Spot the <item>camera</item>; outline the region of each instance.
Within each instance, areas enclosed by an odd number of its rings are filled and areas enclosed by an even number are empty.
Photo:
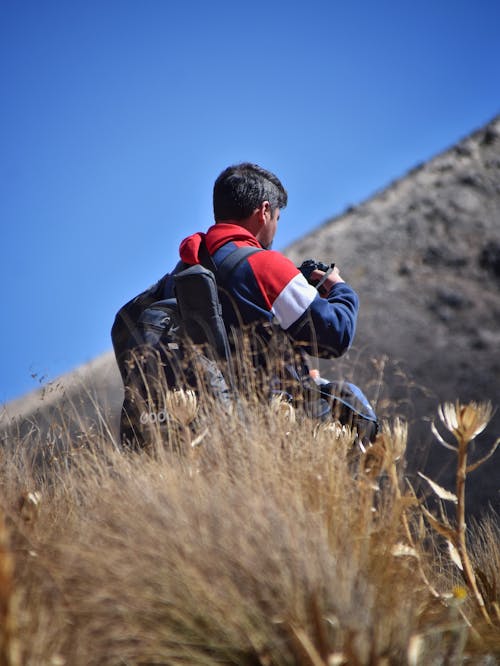
[[[319,270],[325,273],[329,272],[333,268],[335,264],[334,263],[328,264],[312,259],[306,259],[302,263],[298,268],[302,273],[308,282],[315,287],[319,284],[319,280],[311,279],[311,275],[314,270]]]

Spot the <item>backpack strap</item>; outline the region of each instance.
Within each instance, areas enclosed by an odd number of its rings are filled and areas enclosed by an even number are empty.
[[[227,255],[218,266],[217,266],[208,250],[204,240],[200,243],[199,256],[201,265],[215,273],[218,284],[224,284],[232,272],[247,258],[254,253],[262,251],[264,249],[250,246],[238,247]]]
[[[216,271],[217,281],[220,284],[224,284],[228,278],[239,265],[250,256],[258,252],[263,251],[263,248],[259,248],[248,246],[244,246],[236,249],[226,256],[219,265]]]
[[[200,244],[199,251],[199,256],[200,264],[204,267],[212,271],[214,274],[217,273],[217,266],[214,261],[212,257],[208,251],[205,240],[203,239]]]

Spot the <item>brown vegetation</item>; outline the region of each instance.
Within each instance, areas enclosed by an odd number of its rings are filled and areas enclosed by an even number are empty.
[[[170,441],[157,437],[149,453],[124,454],[102,424],[76,438],[66,427],[68,415],[57,425],[58,439],[12,441],[1,457],[0,507],[6,523],[0,523],[0,610],[2,614],[1,663],[6,665],[181,664],[287,665],[438,664],[493,663],[500,653],[500,533],[492,518],[466,531],[459,512],[457,523],[424,510],[431,527],[423,519],[422,504],[404,478],[407,429],[402,421],[387,422],[374,445],[366,449],[355,444],[354,434],[333,424],[319,425],[294,413],[288,405],[243,404],[231,416],[212,405],[198,411],[195,428],[187,422],[195,413],[191,397],[177,396],[170,401],[170,418],[178,418],[181,427],[171,429]],[[477,411],[479,420],[487,421],[488,408],[456,405],[456,415]],[[465,556],[475,578],[457,568],[457,554],[446,551],[446,539],[454,545],[463,568]],[[444,423],[452,423],[453,405],[442,411]],[[444,538],[434,528],[443,525],[447,531]],[[445,490],[434,484],[438,495]]]

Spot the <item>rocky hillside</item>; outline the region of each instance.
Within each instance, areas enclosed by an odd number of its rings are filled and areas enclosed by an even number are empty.
[[[432,443],[429,419],[435,416],[438,405],[447,400],[489,400],[500,408],[500,117],[422,166],[416,168],[368,200],[318,228],[284,251],[298,264],[307,257],[337,262],[345,278],[357,289],[362,303],[356,343],[348,356],[324,369],[326,373],[350,377],[365,389],[381,415],[403,414],[410,422],[409,472],[424,468],[444,484],[450,483],[454,455]],[[111,353],[49,387],[6,406],[0,418],[0,431],[10,423],[13,416],[21,416],[16,425],[22,438],[30,435],[35,419],[44,427],[62,413],[95,414],[95,403],[105,416],[115,418],[121,396],[120,380]],[[491,504],[500,515],[500,451],[486,465],[469,477],[470,508],[478,515]],[[482,439],[478,438],[476,455],[500,434],[500,409]]]
[[[285,253],[297,263],[308,257],[337,262],[345,279],[358,291],[361,301],[361,311],[355,349],[343,366],[372,391],[371,395],[389,397],[413,421],[412,440],[414,464],[421,465],[431,438],[427,417],[435,415],[437,405],[446,400],[479,401],[490,400],[498,409],[483,440],[489,442],[500,435],[500,117],[425,164],[416,168],[368,200],[325,224],[286,249]],[[500,511],[500,451],[470,480],[473,504],[480,510],[490,501]],[[454,456],[443,449],[437,457],[433,445],[429,465],[444,479],[448,476],[442,466]],[[379,410],[384,411],[384,400],[379,400]],[[378,383],[383,371],[383,384]]]

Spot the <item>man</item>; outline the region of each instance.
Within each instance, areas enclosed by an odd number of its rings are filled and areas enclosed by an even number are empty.
[[[205,233],[199,232],[184,239],[180,246],[180,261],[172,272],[160,281],[160,299],[168,299],[174,296],[174,275],[188,265],[210,263],[215,272],[221,264],[236,248],[249,247],[258,250],[236,265],[222,286],[219,282],[223,320],[235,353],[238,348],[238,333],[249,330],[260,343],[252,349],[252,365],[259,375],[259,390],[284,393],[295,399],[302,393],[304,384],[314,384],[304,363],[305,353],[317,357],[336,358],[348,350],[354,338],[358,308],[358,298],[355,292],[342,278],[336,266],[328,273],[315,269],[307,278],[318,285],[318,290],[288,258],[270,248],[276,233],[281,210],[287,205],[287,192],[278,178],[272,173],[255,164],[243,163],[226,168],[215,181],[213,192],[213,207],[215,223]],[[323,418],[331,404],[318,397],[310,415]],[[276,366],[269,363],[271,350],[280,350],[282,367],[276,373]],[[294,353],[285,352],[284,338],[290,343]],[[311,404],[315,401],[304,400],[304,404]]]
[[[329,357],[341,356],[350,346],[354,337],[358,307],[358,298],[355,292],[341,277],[337,267],[328,275],[318,291],[292,262],[280,253],[270,249],[276,233],[281,210],[286,206],[288,197],[284,187],[275,175],[255,164],[244,163],[226,168],[215,181],[213,199],[215,224],[205,233],[196,233],[183,240],[180,246],[180,259],[185,264],[196,264],[202,261],[201,249],[204,243],[216,266],[237,247],[247,246],[263,248],[266,252],[256,252],[236,267],[221,297],[223,314],[227,329],[276,320],[291,339],[301,344],[311,354]],[[166,279],[164,297],[173,296],[173,280]],[[324,271],[314,270],[309,279],[319,282],[325,275]]]
[[[249,246],[266,250],[253,254],[237,266],[221,293],[221,299],[224,321],[228,332],[254,325],[260,329],[260,339],[270,340],[271,332],[262,333],[262,326],[275,321],[291,341],[300,345],[301,350],[313,355],[330,358],[340,356],[349,348],[354,338],[358,308],[358,298],[355,292],[341,277],[337,267],[326,277],[324,271],[314,270],[309,278],[313,281],[324,280],[319,291],[308,282],[300,270],[288,259],[278,252],[270,249],[276,233],[281,210],[287,205],[287,192],[278,178],[272,173],[255,164],[243,163],[226,168],[215,181],[213,193],[213,204],[215,223],[206,233],[196,233],[183,240],[180,246],[180,258],[184,265],[202,263],[204,246],[217,267],[237,247]],[[164,298],[173,297],[173,277],[165,282]]]

